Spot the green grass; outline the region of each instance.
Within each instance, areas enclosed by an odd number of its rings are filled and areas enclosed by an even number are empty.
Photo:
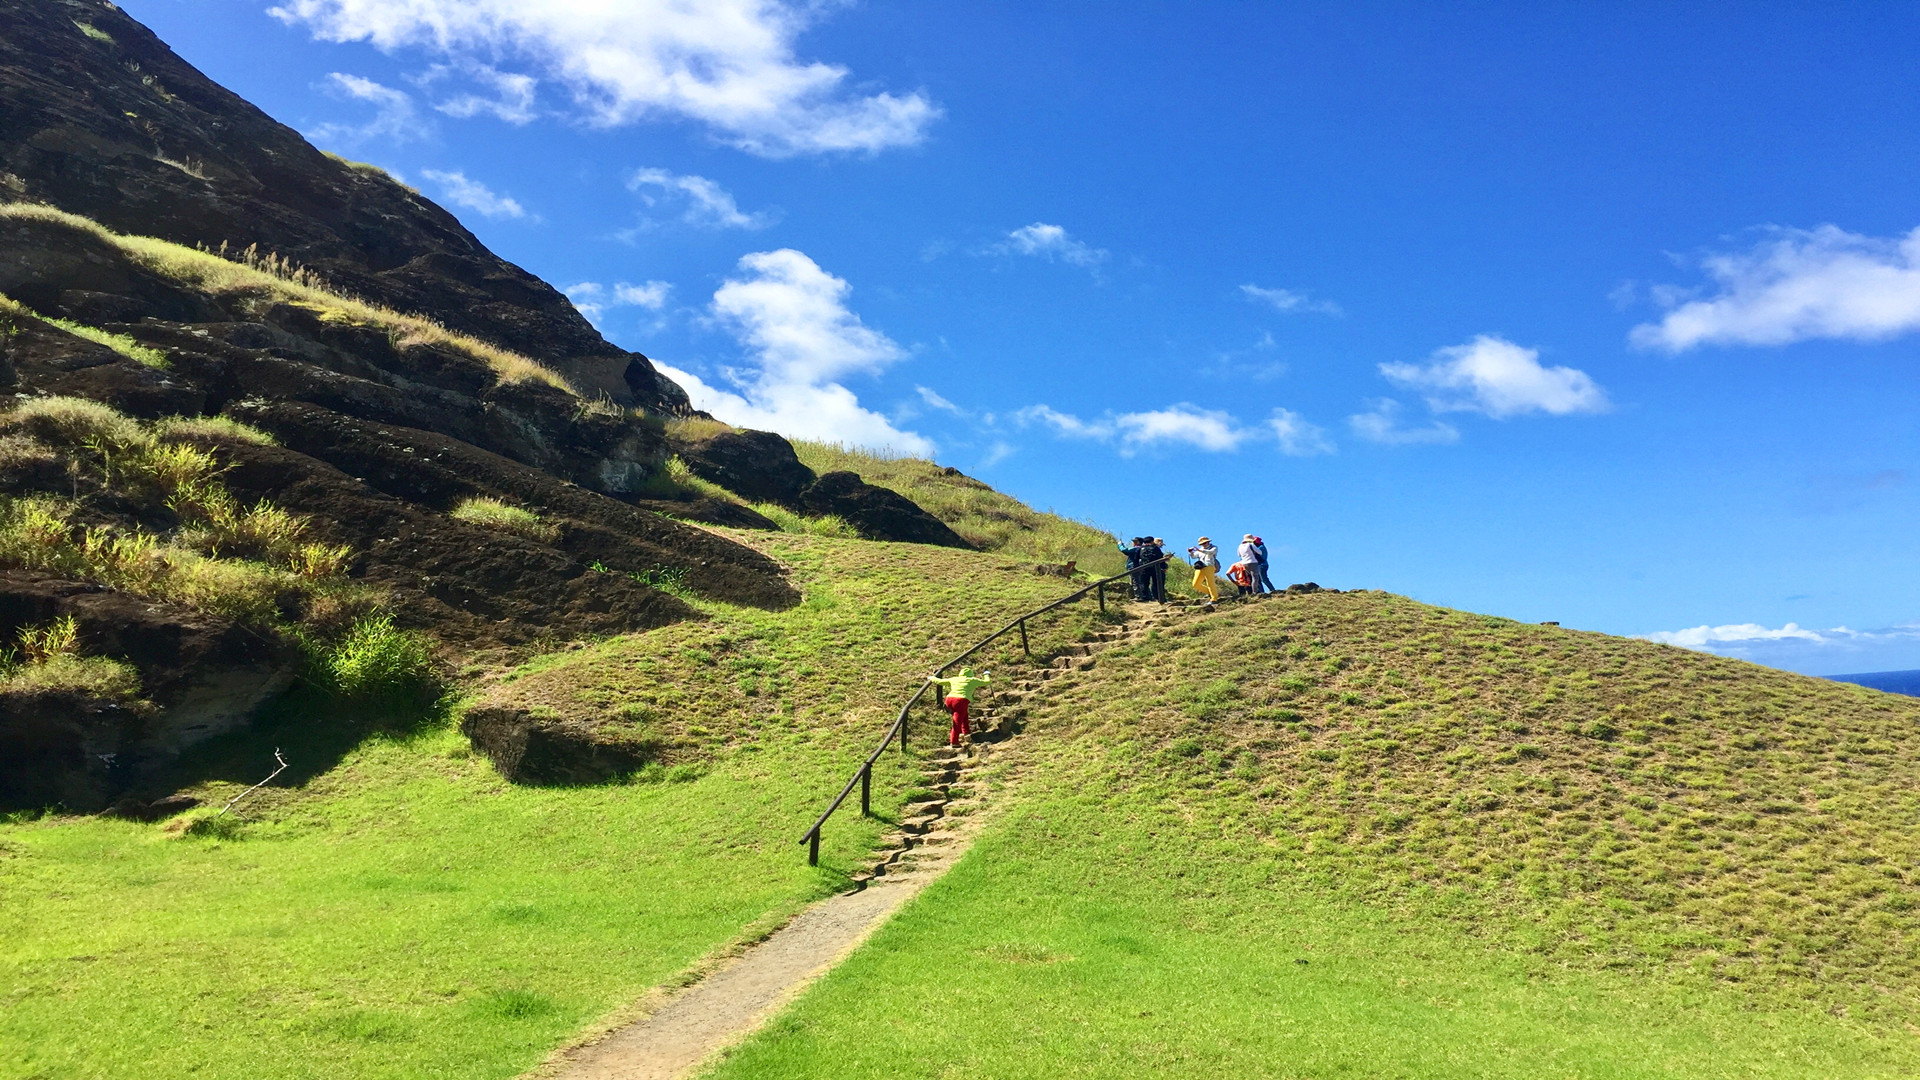
[[[1124,561],[1115,549],[1115,537],[1096,526],[1041,512],[974,479],[923,460],[837,444],[798,440],[792,442],[800,460],[818,473],[852,471],[864,480],[906,496],[980,549],[1008,556],[1055,563],[1074,560],[1084,569],[1105,576],[1124,570]]]
[[[128,335],[114,333],[64,319],[43,317],[4,294],[0,294],[0,316],[5,316],[5,322],[0,324],[0,340],[17,332],[21,320],[34,319],[56,327],[68,333],[109,348],[143,365],[165,371],[170,365],[167,355],[163,350],[141,345]]]
[[[773,521],[785,532],[806,535],[847,539],[858,539],[858,531],[841,516],[831,514],[814,517],[799,514],[773,503],[752,503],[750,508]]]
[[[918,674],[944,661],[1017,614],[1061,596],[1072,587],[1059,579],[1036,577],[1017,564],[952,549],[739,530],[716,530],[767,552],[791,568],[806,597],[792,612],[771,612],[695,600],[709,617],[554,654],[511,672],[486,694],[487,701],[567,720],[629,728],[677,748],[674,758],[695,757],[753,743],[770,731],[794,730],[833,744],[853,761],[873,745]],[[1036,620],[1031,637],[1038,654],[1084,639],[1100,621],[1090,600]],[[1017,662],[1016,640],[1001,642],[974,663],[997,670]]]
[[[1191,618],[1056,685],[1028,728],[1044,748],[1014,807],[955,871],[719,1072],[722,1076],[994,1075],[1497,1076],[1577,1076],[1910,1076],[1920,1069],[1915,860],[1920,824],[1913,731],[1920,702],[1641,642],[1512,623],[1372,593],[1273,600]],[[916,1046],[909,1060],[887,1051],[904,1033]]]
[[[153,827],[103,819],[49,818],[0,825],[0,1077],[511,1077],[744,935],[844,885],[920,776],[918,759],[886,754],[875,777],[875,820],[845,811],[828,825],[819,869],[808,868],[799,837],[877,739],[917,673],[1011,614],[1059,595],[1063,586],[964,551],[737,531],[791,566],[805,602],[784,614],[704,603],[708,619],[562,651],[522,666],[490,694],[658,731],[673,752],[626,783],[576,789],[510,786],[442,719],[416,717],[412,731],[359,737],[333,705],[312,705],[210,746],[186,767],[211,776],[188,787],[215,808],[269,772],[278,746],[302,774],[247,798],[211,836],[200,812]],[[1091,605],[1079,605],[1035,633],[1036,645],[1063,644],[1095,625]]]
[[[127,663],[105,657],[84,657],[79,655],[79,622],[71,614],[39,626],[23,627],[16,636],[17,648],[0,647],[0,700],[7,693],[77,693],[91,695],[139,708],[140,679],[137,670]]]
[[[1432,923],[1337,901],[1291,883],[1285,862],[1232,836],[1232,823],[1112,791],[1084,760],[1049,769],[1030,782],[1046,790],[1025,800],[951,872],[796,1004],[712,1072],[717,1078],[1036,1078],[1152,1076],[1458,1078],[1888,1077],[1914,1076],[1920,1053],[1904,1029],[1874,1029],[1817,1011],[1755,1004],[1730,990],[1562,967],[1538,957],[1497,953]]]
[[[511,1077],[540,1061],[550,1050],[765,919],[787,913],[836,886],[854,849],[870,842],[879,826],[850,819],[828,836],[828,868],[810,870],[792,836],[838,774],[808,748],[783,741],[721,763],[696,780],[569,790],[507,785],[450,730],[436,726],[417,736],[372,740],[302,791],[269,790],[241,805],[238,839],[219,840],[104,819],[55,819],[0,827],[0,976],[9,996],[0,1016],[0,1077]],[[255,779],[272,768],[263,750]],[[238,783],[208,793],[230,798]]]

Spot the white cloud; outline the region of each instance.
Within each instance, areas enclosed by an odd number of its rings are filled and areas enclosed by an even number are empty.
[[[1661,631],[1642,635],[1644,639],[1701,651],[1713,651],[1716,646],[1791,639],[1819,642],[1827,640],[1827,635],[1820,632],[1801,628],[1795,623],[1789,622],[1779,629],[1772,629],[1756,624],[1705,625],[1676,631]],[[1836,633],[1852,633],[1839,627]]]
[[[962,409],[946,398],[930,388],[923,386],[917,386],[916,391],[924,403],[933,408],[959,415],[964,414]]]
[[[1017,448],[1004,440],[997,440],[989,447],[985,456],[979,460],[979,468],[989,468],[1005,460],[1017,452]]]
[[[598,324],[608,308],[624,306],[635,306],[655,311],[663,307],[671,291],[671,283],[654,280],[640,285],[621,282],[609,288],[601,283],[586,281],[569,286],[563,291],[585,317]]]
[[[514,199],[494,192],[483,183],[466,177],[462,171],[444,171],[424,169],[422,175],[442,186],[444,198],[454,205],[469,209],[491,218],[523,218],[528,215],[523,206]]]
[[[375,116],[364,124],[324,123],[306,132],[314,142],[349,146],[382,138],[401,143],[424,137],[430,131],[419,115],[412,98],[405,92],[356,75],[335,72],[328,76],[321,88],[331,95],[370,104],[375,108]]]
[[[1584,371],[1566,367],[1544,367],[1538,362],[1539,352],[1491,335],[1480,335],[1467,344],[1436,350],[1433,363],[1425,366],[1402,363],[1380,364],[1380,370],[1391,382],[1423,393],[1429,406],[1436,411],[1476,411],[1498,419],[1538,411],[1556,415],[1603,411],[1609,406],[1605,393]]]
[[[1283,454],[1290,456],[1311,456],[1334,453],[1336,448],[1323,429],[1307,421],[1297,413],[1283,408],[1276,408],[1268,421]]]
[[[1767,238],[1748,251],[1709,255],[1701,266],[1718,287],[1718,294],[1704,299],[1686,299],[1669,292],[1661,296],[1672,309],[1659,322],[1635,326],[1629,338],[1637,346],[1678,352],[1705,344],[1783,345],[1816,338],[1883,340],[1920,329],[1920,228],[1897,238],[1866,237],[1827,224],[1812,230],[1770,229]]]
[[[740,210],[733,196],[713,181],[696,175],[678,175],[656,167],[636,170],[628,182],[629,189],[641,193],[651,206],[663,199],[684,203],[683,220],[690,224],[714,227],[756,229],[771,223],[769,215],[762,213],[745,213]],[[647,194],[648,189],[658,189],[662,194],[658,196]]]
[[[1427,427],[1409,428],[1401,427],[1400,418],[1403,408],[1399,402],[1391,399],[1376,399],[1370,412],[1348,416],[1348,424],[1355,434],[1366,440],[1387,445],[1432,444],[1448,444],[1458,441],[1459,431],[1447,423],[1436,421]]]
[[[1114,424],[1120,435],[1123,447],[1140,447],[1166,443],[1185,444],[1209,451],[1231,451],[1251,437],[1252,433],[1239,427],[1229,414],[1182,403],[1163,410],[1122,414],[1114,418]]]
[[[1790,621],[1778,629],[1756,624],[1703,625],[1674,631],[1660,631],[1639,636],[1646,639],[1693,650],[1816,674],[1913,669],[1920,654],[1920,624],[1911,623],[1872,630],[1855,630],[1845,626],[1822,629],[1806,628]]]
[[[538,117],[537,98],[538,80],[531,76],[500,71],[490,65],[464,58],[457,64],[435,64],[417,81],[421,86],[427,86],[456,74],[465,75],[490,93],[465,92],[435,103],[433,108],[445,114],[464,119],[485,115],[516,125],[525,125]]]
[[[1242,427],[1226,412],[1201,409],[1193,404],[1181,403],[1162,410],[1117,414],[1090,422],[1041,404],[1021,409],[1013,418],[1021,424],[1042,424],[1065,436],[1114,443],[1123,455],[1130,456],[1140,450],[1165,445],[1184,445],[1215,452],[1234,450],[1257,434]]]
[[[1061,226],[1043,223],[1035,223],[1010,231],[1004,240],[990,249],[993,253],[1027,255],[1061,261],[1073,265],[1088,268],[1097,267],[1110,256],[1105,249],[1094,248],[1073,237]]]
[[[694,405],[732,424],[775,431],[785,435],[879,447],[924,456],[933,454],[933,443],[919,434],[897,428],[887,418],[861,406],[853,392],[837,381],[849,375],[873,373],[907,355],[886,335],[865,326],[845,304],[851,287],[797,250],[785,249],[746,255],[738,263],[743,275],[727,280],[713,296],[712,312],[749,351],[750,366],[724,373],[738,392],[718,388],[687,372],[657,364],[687,390]]]
[[[658,280],[651,280],[639,285],[623,282],[615,284],[613,292],[615,301],[622,305],[636,306],[651,310],[658,311],[663,307],[671,290],[671,283]]]
[[[850,94],[846,67],[797,59],[794,44],[813,16],[831,6],[764,0],[439,0],[287,0],[269,12],[289,24],[304,24],[316,38],[336,42],[364,41],[386,51],[417,47],[459,63],[515,63],[526,77],[553,81],[566,88],[586,120],[610,127],[656,118],[685,118],[708,126],[720,139],[745,151],[770,157],[841,151],[873,151],[918,143],[941,110],[920,93]]]
[[[1242,284],[1239,289],[1251,300],[1264,303],[1283,313],[1296,314],[1314,313],[1338,316],[1345,314],[1338,304],[1328,301],[1315,301],[1304,294],[1283,288],[1269,288],[1251,284]]]

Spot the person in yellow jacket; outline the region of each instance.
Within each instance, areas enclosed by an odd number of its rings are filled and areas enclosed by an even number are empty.
[[[945,687],[944,704],[951,714],[953,720],[949,736],[950,746],[958,747],[961,736],[971,736],[969,721],[969,709],[971,696],[990,682],[990,673],[977,675],[971,667],[963,667],[958,675],[950,678],[939,678],[937,672],[928,676],[931,683]]]

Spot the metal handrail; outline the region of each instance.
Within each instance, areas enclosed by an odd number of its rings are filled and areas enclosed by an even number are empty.
[[[809,845],[809,865],[817,865],[821,828],[851,792],[856,783],[861,786],[861,816],[870,816],[872,766],[898,735],[902,753],[907,749],[907,719],[911,710],[921,699],[933,681],[926,678],[901,707],[894,722],[880,742],[809,830],[798,841]],[[1065,597],[1023,614],[937,668],[935,676],[960,663],[1015,629],[1019,631],[1023,653],[1031,657],[1026,628],[1028,620],[1078,600],[1097,590],[1100,610],[1106,612],[1105,585],[1172,561],[1175,556],[1168,554],[1115,575],[1096,581]]]

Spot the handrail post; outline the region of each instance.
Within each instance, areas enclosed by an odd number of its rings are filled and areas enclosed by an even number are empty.
[[[1105,583],[1103,580],[1098,586],[1098,599],[1100,612],[1104,615],[1106,612],[1105,589]]]
[[[1029,644],[1026,623],[1026,619],[1022,618],[1018,622],[1023,652],[1028,659],[1032,659]]]
[[[817,866],[819,861],[820,830],[817,825],[810,835],[809,860],[809,866]]]
[[[861,804],[863,817],[871,816],[870,801],[871,775],[871,763],[862,769],[861,784]]]
[[[910,711],[910,705],[908,710],[902,713],[899,726],[900,730],[900,748],[903,754],[907,751],[908,745],[908,723]]]

